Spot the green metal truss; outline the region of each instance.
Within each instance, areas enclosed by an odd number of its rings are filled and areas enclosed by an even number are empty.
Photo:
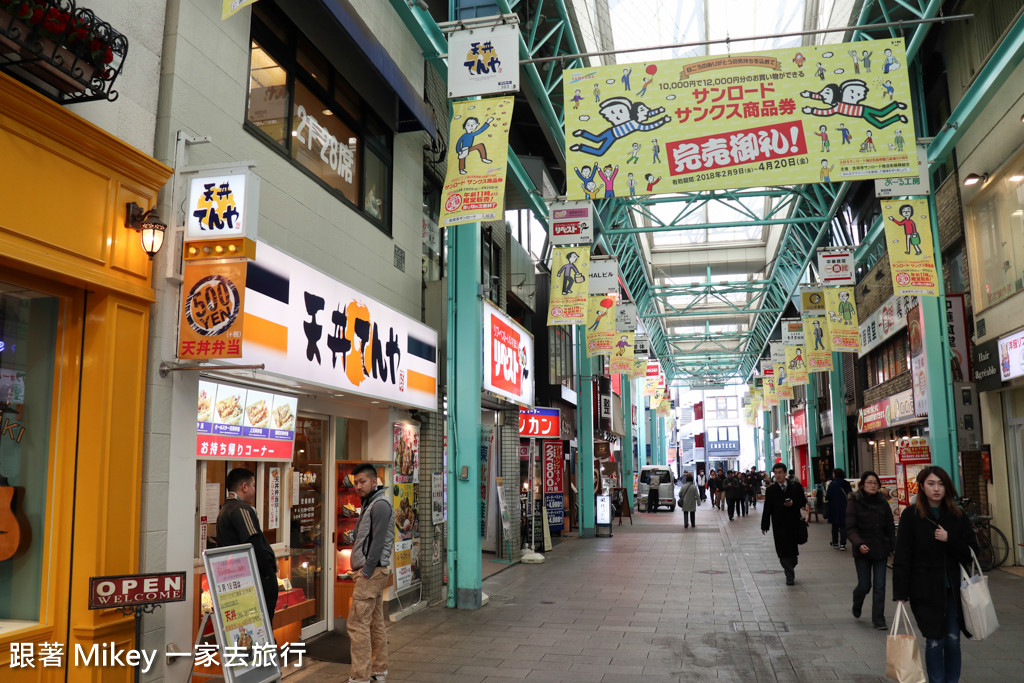
[[[639,316],[671,381],[685,376],[720,380],[750,377],[756,369],[757,360],[763,355],[789,301],[815,261],[818,246],[855,246],[857,241],[843,221],[835,220],[851,187],[851,183],[752,190],[713,191],[635,199],[615,198],[596,201],[598,245],[618,258],[627,294],[636,302]],[[781,225],[784,231],[766,280],[754,282],[737,281],[677,287],[655,286],[639,235],[649,232],[762,226]],[[501,13],[527,12],[520,35],[520,56],[525,59],[580,53],[563,0],[540,0],[530,3],[496,0]],[[752,314],[755,320],[749,331],[732,336],[743,348],[741,352],[731,351],[715,361],[692,362],[676,343],[698,341],[695,336],[667,334],[666,319],[684,317],[706,322],[710,316]],[[536,63],[523,64],[524,90],[561,157],[564,152],[564,106],[560,93],[563,69],[584,66],[579,57],[565,58],[538,67]],[[429,14],[402,0],[390,1],[423,50],[425,59],[446,77],[446,39]],[[936,17],[941,7],[941,0],[864,0],[856,25]],[[919,24],[912,26],[849,32],[845,40],[862,40],[911,34],[907,44],[907,61],[912,63],[931,25]],[[511,148],[509,152],[510,178],[539,220],[546,225],[546,205]],[[747,219],[709,224],[686,222],[709,203],[727,203]],[[667,299],[680,296],[716,299],[724,304],[725,310],[702,310],[700,305],[673,306]],[[759,217],[741,202],[751,197],[778,197],[768,216]],[[682,204],[673,221],[661,221],[649,207],[668,202]],[[857,256],[869,259],[881,253],[875,245],[880,230],[872,230]],[[746,292],[750,298],[739,307],[726,296]],[[714,335],[722,341],[730,336]]]

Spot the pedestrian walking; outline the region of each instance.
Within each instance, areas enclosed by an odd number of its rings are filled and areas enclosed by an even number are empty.
[[[845,551],[847,542],[846,519],[847,498],[852,489],[845,477],[845,472],[837,467],[833,472],[833,477],[826,491],[827,517],[831,524],[831,541],[830,546],[835,549]]]
[[[885,588],[887,567],[886,562],[894,547],[895,527],[891,508],[881,492],[880,479],[876,473],[870,470],[862,473],[857,490],[850,495],[846,511],[846,533],[852,547],[858,582],[853,592],[852,614],[856,618],[860,618],[864,601],[868,593],[872,591],[872,625],[879,630],[887,630],[884,614]]]
[[[716,473],[713,469],[708,478],[708,488],[710,492],[712,506],[720,510],[719,489],[720,483]]]
[[[801,538],[806,538],[806,526],[801,530],[800,525],[805,525],[800,511],[806,504],[806,498],[801,485],[794,479],[787,478],[785,465],[777,462],[772,469],[774,481],[766,491],[763,507],[761,526],[762,534],[766,534],[771,527],[777,555],[785,572],[787,585],[795,585],[795,567],[798,562],[799,553],[798,548]]]
[[[900,519],[893,570],[893,600],[909,603],[919,628],[926,640],[925,661],[929,683],[954,683],[960,680],[961,667],[960,632],[970,636],[964,625],[960,595],[960,567],[972,564],[971,549],[977,550],[977,543],[969,522],[955,503],[956,492],[951,477],[940,467],[928,465],[917,474],[918,494],[915,503],[903,511]]]
[[[745,494],[743,486],[739,479],[737,471],[729,471],[724,487],[729,521],[733,520],[735,514],[738,510],[741,499]]]
[[[706,488],[707,484],[707,480],[706,476],[703,471],[699,471],[697,475],[696,482],[699,490],[700,498],[702,502],[707,500]]]
[[[699,492],[698,488],[694,483],[694,478],[692,474],[688,472],[685,475],[685,482],[680,489],[678,500],[679,505],[683,513],[684,521],[684,528],[695,527],[695,514]]]
[[[649,476],[648,485],[649,483],[647,512],[652,513],[657,512],[659,501],[659,494],[660,478],[657,473],[652,472]]]

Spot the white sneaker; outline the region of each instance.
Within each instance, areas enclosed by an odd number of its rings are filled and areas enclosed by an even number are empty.
[[[375,673],[371,674],[371,680],[375,683],[386,683],[387,673],[386,671],[384,672]]]

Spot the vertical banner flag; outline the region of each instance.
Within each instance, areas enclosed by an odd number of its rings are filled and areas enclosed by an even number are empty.
[[[775,378],[771,375],[766,375],[764,378],[763,388],[764,396],[764,405],[766,410],[779,405],[779,399],[776,392]]]
[[[550,289],[549,308],[547,325],[585,324],[588,289],[590,254],[589,247],[553,247],[552,252],[552,279]]]
[[[825,301],[828,324],[828,336],[834,352],[858,353],[860,348],[859,321],[855,303],[854,287],[850,286],[843,287],[831,287],[825,289]]]
[[[458,98],[491,94],[513,93],[519,91],[519,31],[517,25],[505,24],[488,27],[487,31],[471,30],[454,31],[448,37],[449,54],[448,81],[448,98]]]
[[[938,287],[931,227],[931,220],[927,199],[910,199],[901,201],[887,200],[881,202],[882,212],[894,294],[899,295],[915,295],[938,296]]]
[[[611,354],[617,339],[615,329],[615,321],[616,295],[592,295],[588,297],[586,337],[587,357]]]
[[[634,357],[633,353],[635,333],[631,332],[615,332],[616,341],[614,345],[614,351],[611,356],[610,361],[610,371],[612,374],[621,373],[629,373],[633,367],[634,361]]]
[[[636,196],[685,191],[833,182],[913,175],[917,169],[916,151],[904,141],[915,136],[908,71],[902,38],[816,46],[801,46],[756,52],[566,69],[563,76],[569,199]]]
[[[763,399],[763,391],[761,386],[751,386],[749,390],[751,397],[751,402],[755,413],[761,410]]]
[[[644,384],[642,392],[642,396],[648,397],[652,397],[656,395],[659,388],[661,373],[660,365],[659,361],[653,360],[648,360],[647,364]]]
[[[924,328],[923,309],[920,298],[911,306],[907,308],[907,327],[909,344],[911,372],[914,406],[914,413],[916,417],[924,417],[928,415],[929,407],[927,360],[926,348],[924,340]]]
[[[770,342],[770,357],[773,373],[776,396],[778,400],[791,400],[795,397],[786,364],[785,344],[782,340],[775,342]]]
[[[830,337],[827,333],[827,318],[823,315],[814,315],[802,318],[804,329],[806,360],[809,372],[818,372],[829,371],[833,370],[832,355],[832,349],[830,341]]]
[[[647,357],[637,358],[635,355],[629,371],[629,379],[630,381],[642,378],[646,376],[647,362]]]
[[[507,167],[508,135],[513,107],[513,96],[454,102],[449,138],[457,142],[450,147],[439,225],[446,226],[500,219],[504,216],[504,190]]]
[[[798,318],[789,318],[781,320],[782,336],[785,348],[785,363],[791,386],[799,386],[808,384],[808,368],[805,358],[805,345],[802,320]]]

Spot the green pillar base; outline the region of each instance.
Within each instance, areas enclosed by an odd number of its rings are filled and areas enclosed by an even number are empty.
[[[584,538],[592,538],[596,537],[596,527],[585,527],[580,530],[579,537]]]
[[[465,609],[476,610],[482,608],[482,589],[458,588],[456,593],[457,599],[457,609]]]

